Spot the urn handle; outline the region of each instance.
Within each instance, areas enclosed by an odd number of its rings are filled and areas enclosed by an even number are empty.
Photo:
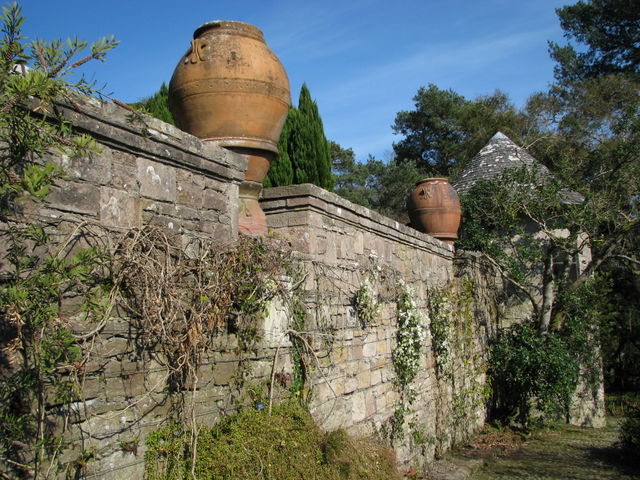
[[[191,47],[186,54],[184,63],[190,63],[194,64],[200,61],[204,61],[202,56],[202,52],[209,44],[203,39],[198,38],[191,41]]]

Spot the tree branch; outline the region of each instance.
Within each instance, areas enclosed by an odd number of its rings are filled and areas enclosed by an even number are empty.
[[[481,253],[482,256],[486,258],[497,268],[503,279],[507,280],[523,292],[527,296],[531,303],[536,317],[539,317],[540,313],[540,308],[535,301],[532,294],[525,286],[513,279],[511,275],[494,259],[489,255],[485,253]]]
[[[634,259],[625,255],[618,254],[616,255],[612,255],[609,257],[614,258],[621,258],[633,263],[640,265],[640,261]]]

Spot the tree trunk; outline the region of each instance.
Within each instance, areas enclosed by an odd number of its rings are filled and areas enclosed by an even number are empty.
[[[555,298],[555,289],[553,273],[553,265],[554,257],[551,251],[549,251],[545,259],[542,291],[543,299],[540,321],[538,332],[539,336],[544,336],[548,331],[550,323],[553,306]]]

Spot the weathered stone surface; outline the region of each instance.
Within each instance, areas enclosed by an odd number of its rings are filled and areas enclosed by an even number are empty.
[[[106,226],[119,227],[140,227],[142,223],[141,210],[142,210],[140,198],[132,195],[122,190],[103,187],[100,193],[100,211],[99,218],[101,223]]]
[[[47,199],[49,203],[48,208],[68,212],[96,217],[100,208],[100,191],[98,187],[87,183],[82,183],[70,182],[59,180],[52,189]]]
[[[172,202],[176,200],[176,177],[175,170],[162,164],[140,157],[136,159],[137,169],[137,176],[136,181],[139,182],[140,190],[140,195],[154,199],[168,201]]]
[[[214,385],[221,386],[229,385],[232,380],[237,373],[238,369],[238,362],[228,359],[223,362],[216,363],[213,369],[213,379]]]
[[[92,183],[102,185],[109,183],[111,176],[111,172],[112,158],[110,149],[104,149],[100,154],[96,154],[91,157],[77,156],[71,157],[64,155],[59,157],[58,162],[64,170],[66,176],[74,180],[86,181]]]

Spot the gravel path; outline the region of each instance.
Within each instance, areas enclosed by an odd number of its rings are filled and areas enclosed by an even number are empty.
[[[618,419],[610,418],[607,427],[602,429],[587,429],[561,425],[557,431],[546,431],[536,434],[516,451],[503,457],[488,461],[487,465],[477,470],[470,478],[474,480],[505,480],[509,479],[548,480],[623,480],[640,479],[640,458],[631,459],[631,463],[621,462],[619,449],[614,445],[618,439]]]

